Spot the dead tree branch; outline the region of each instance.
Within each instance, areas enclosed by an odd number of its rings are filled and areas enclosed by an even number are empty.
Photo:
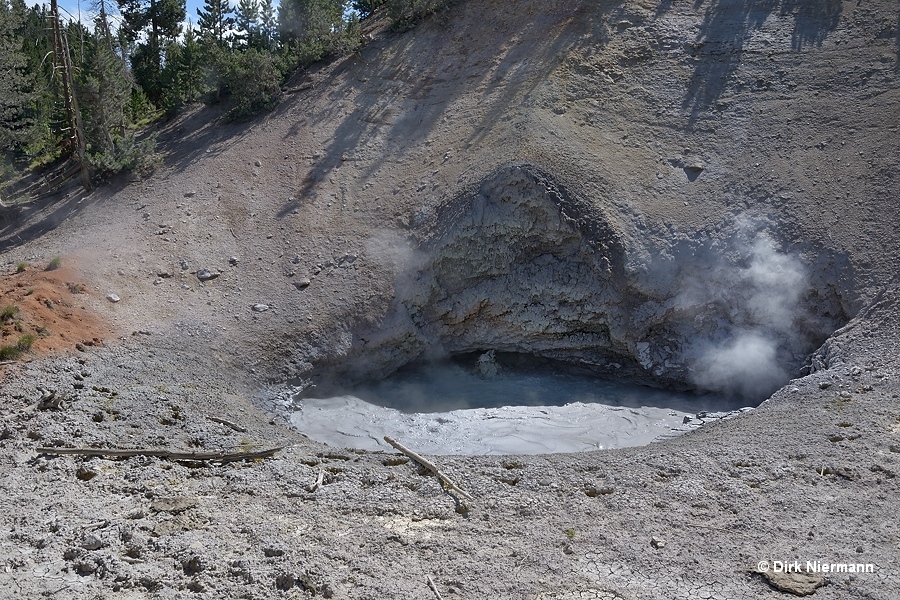
[[[140,456],[154,457],[177,461],[202,461],[231,462],[243,460],[251,460],[271,457],[282,449],[281,447],[266,450],[249,452],[181,452],[158,449],[108,449],[86,448],[60,448],[40,447],[36,449],[39,454],[68,455],[76,455],[88,457],[101,457],[124,458]]]
[[[246,428],[233,422],[227,420],[223,418],[210,416],[209,415],[208,419],[214,422],[222,424],[238,432],[247,432]]]
[[[431,462],[415,452],[409,449],[389,436],[384,436],[384,440],[392,446],[430,471],[456,496],[470,501],[474,498],[463,490],[441,471]]]
[[[310,486],[308,489],[310,493],[314,493],[318,489],[322,487],[324,483],[324,476],[325,472],[324,469],[320,469],[318,475],[316,482]]]
[[[430,587],[434,593],[438,600],[443,600],[443,599],[434,581],[430,575],[426,576]]]

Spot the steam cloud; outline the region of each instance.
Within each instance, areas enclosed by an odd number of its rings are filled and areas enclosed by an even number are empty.
[[[807,286],[807,276],[797,257],[778,252],[772,240],[763,234],[756,235],[752,242],[746,238],[753,236],[746,224],[740,224],[730,262],[720,259],[705,275],[692,278],[676,301],[684,309],[694,309],[693,325],[695,332],[686,345],[683,358],[688,367],[691,381],[700,388],[754,400],[762,400],[787,382],[791,375],[789,367],[798,363],[809,349],[809,335],[802,330],[801,324],[805,310],[800,303]]]

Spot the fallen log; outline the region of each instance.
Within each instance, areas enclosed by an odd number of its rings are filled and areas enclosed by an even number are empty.
[[[428,574],[427,579],[429,586],[432,590],[436,596],[438,600],[443,600],[443,599],[434,581],[430,575]]]
[[[124,458],[142,456],[160,458],[178,461],[202,461],[231,462],[243,460],[251,460],[271,457],[283,448],[282,447],[258,451],[246,452],[181,452],[158,449],[112,449],[90,448],[62,448],[40,447],[36,449],[39,454],[68,455],[76,455],[90,457],[103,457]]]
[[[219,417],[209,416],[208,419],[214,422],[222,424],[238,432],[247,432],[247,429],[244,427],[235,423]]]
[[[389,436],[384,436],[384,440],[392,446],[433,473],[454,495],[472,501],[473,497],[464,491],[432,463],[420,455],[406,447]]]

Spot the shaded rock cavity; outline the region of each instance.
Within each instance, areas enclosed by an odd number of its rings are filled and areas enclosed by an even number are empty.
[[[833,253],[795,254],[784,251],[763,225],[741,216],[714,231],[685,236],[672,231],[656,236],[615,214],[598,199],[588,201],[569,192],[535,167],[517,165],[503,169],[484,181],[479,188],[447,203],[427,219],[422,240],[408,254],[395,285],[395,302],[380,324],[353,332],[352,340],[313,373],[320,383],[337,376],[343,383],[383,377],[411,361],[490,350],[526,354],[563,361],[603,377],[686,390],[710,391],[758,402],[802,372],[808,355],[848,319],[841,295],[832,282],[840,260]]]

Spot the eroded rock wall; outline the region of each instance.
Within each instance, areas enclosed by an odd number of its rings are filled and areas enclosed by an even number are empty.
[[[397,280],[392,310],[378,326],[359,329],[345,355],[334,369],[343,380],[380,377],[411,361],[485,350],[525,353],[569,362],[605,376],[675,387],[718,391],[759,401],[799,373],[808,355],[849,318],[827,273],[810,273],[809,258],[783,251],[761,224],[737,216],[716,236],[636,236],[622,216],[604,214],[601,202],[576,198],[539,169],[525,164],[502,168],[475,190],[461,195],[424,220],[422,239]]]

